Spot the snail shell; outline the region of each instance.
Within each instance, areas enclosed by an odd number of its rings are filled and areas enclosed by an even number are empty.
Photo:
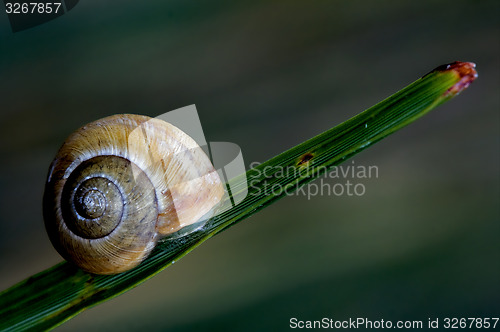
[[[164,121],[143,116],[126,114],[112,116],[90,123],[70,135],[58,152],[50,167],[44,195],[43,211],[46,228],[53,245],[63,257],[89,272],[99,274],[113,274],[128,270],[136,266],[151,252],[159,238],[176,232],[200,221],[200,217],[209,215],[220,200],[224,192],[219,176],[206,155],[193,139],[176,127]]]

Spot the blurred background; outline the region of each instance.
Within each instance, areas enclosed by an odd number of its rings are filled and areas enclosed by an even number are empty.
[[[95,330],[245,331],[289,330],[289,319],[313,320],[327,317],[340,320],[361,317],[376,320],[423,320],[450,317],[498,317],[500,310],[500,194],[499,167],[500,10],[499,1],[179,1],[81,1],[72,11],[48,23],[13,34],[6,15],[0,13],[0,290],[4,289],[61,261],[46,235],[42,218],[42,195],[49,164],[65,138],[83,124],[115,113],[136,113],[154,116],[191,104],[197,105],[207,140],[235,142],[242,148],[246,166],[265,160],[359,113],[441,64],[457,60],[477,62],[478,80],[457,98],[355,157],[355,165],[378,166],[379,178],[351,180],[366,187],[364,196],[292,196],[284,199],[217,236],[151,280],[114,299],[86,311],[59,327],[58,331]],[[322,179],[332,184],[346,179]]]

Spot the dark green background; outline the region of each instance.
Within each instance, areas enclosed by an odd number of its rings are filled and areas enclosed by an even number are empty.
[[[208,141],[231,141],[242,147],[246,165],[264,160],[343,121],[398,90],[440,64],[457,60],[477,62],[479,78],[469,90],[424,118],[355,157],[355,165],[378,166],[378,179],[356,180],[367,186],[364,197],[290,196],[214,238],[161,274],[126,294],[87,311],[62,326],[59,330],[162,330],[185,331],[204,330],[225,331],[288,330],[290,317],[307,320],[329,317],[336,319],[364,317],[374,320],[423,320],[450,317],[487,317],[500,315],[499,109],[500,58],[499,1],[112,1],[84,0],[61,18],[19,33],[11,33],[6,15],[0,14],[0,281],[0,290],[61,261],[44,232],[40,201],[49,164],[67,135],[85,123],[115,113],[138,113],[153,116],[187,105],[196,103]]]

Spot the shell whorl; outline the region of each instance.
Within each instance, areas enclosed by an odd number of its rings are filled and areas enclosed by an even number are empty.
[[[194,140],[174,126],[161,120],[138,115],[116,115],[93,122],[79,129],[68,138],[59,151],[50,168],[44,196],[44,218],[49,237],[61,255],[87,271],[100,274],[109,274],[125,271],[140,263],[152,250],[158,237],[174,233],[186,226],[195,223],[218,203],[223,194],[222,184],[210,161]]]

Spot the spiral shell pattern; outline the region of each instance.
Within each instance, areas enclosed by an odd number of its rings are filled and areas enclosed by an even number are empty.
[[[193,139],[176,127],[164,121],[138,115],[116,115],[93,122],[79,129],[68,138],[59,151],[50,168],[44,195],[44,220],[50,239],[60,254],[86,271],[99,274],[111,274],[125,271],[139,264],[153,249],[159,237],[172,234],[199,221],[201,217],[210,213],[220,200],[224,192],[220,179],[209,159]]]

